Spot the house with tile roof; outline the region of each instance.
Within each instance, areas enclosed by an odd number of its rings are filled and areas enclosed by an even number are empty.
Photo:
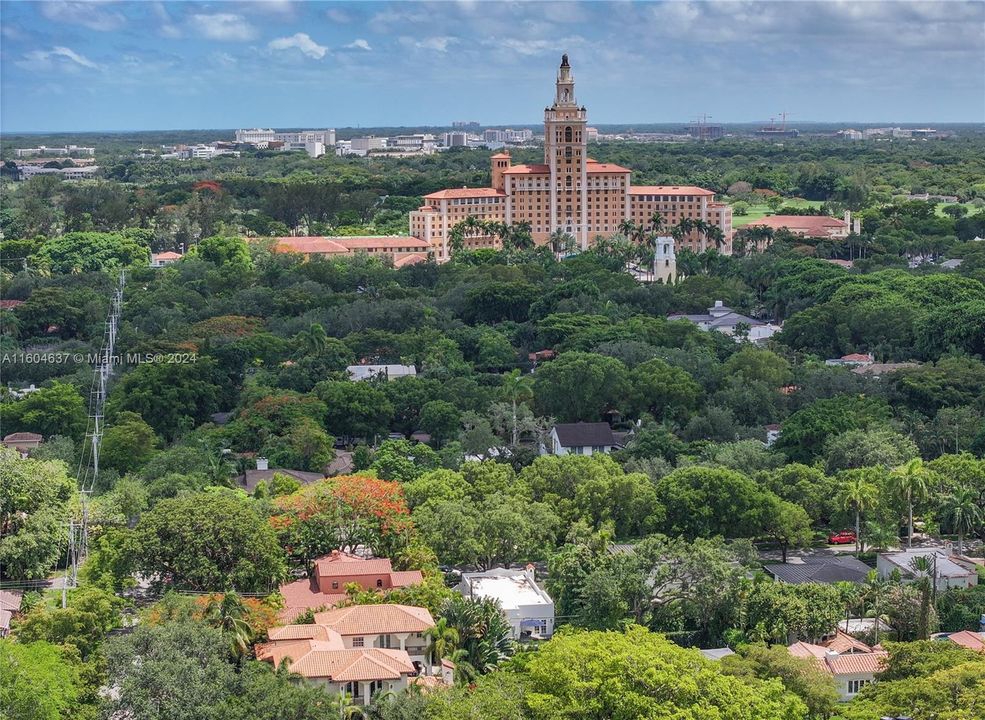
[[[967,630],[956,632],[935,634],[932,639],[952,642],[965,648],[980,653],[985,653],[985,632],[979,632]]]
[[[273,627],[268,630],[268,642],[257,647],[257,658],[277,664],[288,658],[290,670],[311,680],[322,681],[338,692],[344,692],[361,704],[367,705],[378,691],[400,691],[427,666],[427,631],[434,626],[433,618],[426,608],[393,604],[353,606],[315,613],[315,623]]]
[[[275,238],[274,252],[283,253],[298,253],[309,259],[313,257],[331,257],[350,256],[360,253],[387,258],[399,267],[427,260],[431,247],[427,242],[417,237],[411,236],[291,236]]]
[[[795,642],[787,648],[792,656],[812,660],[818,668],[832,676],[841,700],[850,700],[867,685],[875,682],[877,673],[881,672],[888,653],[879,646],[871,647],[847,634],[839,629],[819,643]]]
[[[20,611],[23,594],[22,590],[0,590],[0,637],[5,637],[9,634],[10,628],[10,622],[14,615]]]
[[[329,554],[315,560],[313,569],[308,578],[301,579],[280,586],[280,593],[284,599],[284,607],[279,616],[282,621],[290,622],[307,610],[335,606],[347,598],[346,585],[354,584],[363,589],[384,591],[416,585],[424,581],[420,570],[402,571],[393,571],[390,559],[383,558],[368,559],[357,555],[335,550]]]

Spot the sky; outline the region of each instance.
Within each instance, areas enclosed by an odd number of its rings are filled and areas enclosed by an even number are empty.
[[[774,1],[558,2],[294,2],[287,0],[245,2],[1,1],[0,6],[0,128],[3,132],[182,129],[449,125],[454,120],[475,120],[485,125],[540,124],[544,106],[551,102],[556,69],[563,51],[570,55],[579,102],[587,106],[590,124],[686,122],[706,113],[713,122],[757,122],[787,111],[792,121],[919,122],[985,122],[985,2]]]

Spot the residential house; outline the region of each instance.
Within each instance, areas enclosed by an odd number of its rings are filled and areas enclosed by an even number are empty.
[[[817,667],[832,676],[841,700],[846,701],[851,699],[867,685],[875,682],[876,676],[882,669],[882,664],[888,656],[887,652],[878,646],[871,647],[840,630],[816,643],[797,642],[789,646],[788,650],[792,656],[813,660]]]
[[[770,424],[765,426],[766,438],[765,444],[767,448],[772,447],[779,439],[782,429],[780,424]]]
[[[857,367],[870,365],[874,363],[874,358],[871,353],[852,353],[838,358],[825,360],[825,364],[829,366],[840,366]]]
[[[282,621],[289,622],[307,610],[334,606],[346,599],[346,585],[354,584],[365,590],[378,590],[383,591],[417,585],[424,581],[420,570],[404,571],[393,571],[390,559],[383,558],[369,559],[336,550],[314,561],[314,568],[309,578],[302,579],[280,586],[280,593],[284,598],[284,607],[279,616]]]
[[[905,369],[919,367],[921,363],[911,362],[900,362],[898,363],[871,363],[867,365],[859,365],[851,370],[854,374],[872,377],[878,379],[885,375]]]
[[[500,604],[512,628],[512,636],[517,640],[525,637],[548,638],[554,633],[554,603],[548,594],[537,584],[532,566],[522,569],[495,568],[484,572],[464,573],[457,590],[468,598],[492,598]]]
[[[3,446],[16,450],[20,454],[22,458],[27,457],[30,451],[38,448],[43,443],[43,436],[39,434],[30,432],[16,432],[6,435],[1,442]]]
[[[416,376],[416,367],[413,365],[391,364],[362,364],[348,366],[346,369],[349,376],[353,381],[362,381],[380,378],[388,380],[392,380],[400,377],[411,376]]]
[[[607,454],[620,445],[608,423],[581,423],[557,424],[550,430],[550,447],[549,452],[556,455],[591,455],[599,453]],[[549,451],[545,449],[543,454]]]
[[[784,582],[789,584],[850,582],[861,583],[865,581],[872,568],[851,555],[824,555],[801,557],[790,557],[787,563],[765,565],[764,570],[778,582]]]
[[[331,237],[311,236],[289,236],[276,238],[275,252],[288,253],[299,253],[309,260],[312,256],[327,257],[344,257],[364,253],[368,255],[388,258],[397,267],[427,260],[431,247],[429,243],[414,236],[335,236]]]
[[[762,321],[743,315],[724,305],[719,299],[705,314],[673,314],[668,316],[668,320],[687,320],[697,325],[701,331],[717,331],[727,335],[738,342],[745,338],[754,342],[761,342],[771,337],[782,329],[782,325],[775,325],[768,321]]]
[[[780,215],[768,216],[748,223],[745,227],[767,227],[774,231],[784,229],[795,235],[807,238],[824,239],[844,239],[853,231],[850,213],[846,212],[844,220],[824,215]],[[856,227],[855,232],[859,232],[860,228]]]
[[[314,483],[326,477],[324,473],[303,471],[283,468],[270,468],[266,457],[256,457],[256,469],[246,470],[238,479],[239,485],[249,493],[253,493],[258,485],[262,482],[268,482],[276,475],[283,475],[295,479],[303,485]]]
[[[436,624],[426,608],[395,604],[375,605],[360,605],[319,612],[314,615],[315,625],[328,627],[340,635],[346,648],[369,648],[398,649],[407,652],[412,661],[420,667],[426,665],[427,643],[426,632]]]
[[[271,662],[277,668],[283,661],[288,660],[288,670],[304,677],[310,681],[323,683],[331,690],[352,699],[355,704],[368,706],[375,695],[382,692],[399,692],[407,688],[411,681],[418,673],[406,651],[396,649],[362,648],[347,649],[338,633],[324,633],[325,639],[302,638],[277,640],[258,647],[256,652],[258,660]],[[296,625],[287,629],[299,628],[302,635],[312,626]]]
[[[11,618],[20,610],[22,601],[23,591],[17,590],[0,590],[0,637],[5,637],[9,634]]]
[[[964,630],[957,632],[934,634],[933,639],[953,642],[967,649],[981,653],[985,653],[985,632],[979,632]]]
[[[183,257],[180,253],[169,251],[158,253],[152,253],[151,256],[150,266],[153,268],[158,268],[175,263]]]
[[[970,559],[951,553],[949,549],[934,547],[908,549],[889,553],[879,553],[877,560],[877,568],[880,579],[887,579],[897,571],[904,582],[912,582],[929,574],[914,569],[913,564],[917,558],[926,557],[930,563],[930,574],[934,579],[934,584],[938,592],[953,588],[968,588],[978,584],[978,576],[975,563]]]

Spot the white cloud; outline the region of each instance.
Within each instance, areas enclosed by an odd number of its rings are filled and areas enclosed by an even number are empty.
[[[103,0],[94,0],[86,2],[63,0],[49,0],[40,4],[40,12],[47,20],[82,26],[89,29],[100,31],[109,31],[117,29],[127,23],[124,15],[107,7],[108,3]]]
[[[326,11],[325,14],[328,19],[340,24],[347,24],[353,21],[353,17],[345,10],[338,8],[333,8]]]
[[[173,22],[163,2],[157,2],[153,4],[153,12],[161,23],[158,29],[159,34],[164,37],[174,39],[179,38],[183,36],[181,29]]]
[[[26,53],[21,61],[17,61],[17,65],[28,70],[41,71],[68,69],[78,70],[79,68],[98,69],[98,65],[86,57],[65,46],[55,46],[50,51],[36,50]]]
[[[297,49],[309,57],[316,59],[321,59],[326,55],[328,48],[317,43],[306,33],[297,33],[291,37],[278,38],[268,43],[268,48],[272,50],[282,50]]]
[[[256,37],[257,33],[256,29],[245,20],[241,15],[229,13],[216,13],[214,14],[195,14],[191,16],[190,21],[197,32],[206,37],[212,39],[226,41],[247,41]]]
[[[449,46],[458,42],[457,38],[449,36],[435,36],[417,40],[413,38],[404,36],[399,39],[402,45],[419,49],[429,50],[441,53],[447,52]]]
[[[368,41],[361,38],[359,38],[344,46],[347,49],[356,49],[366,51],[371,51],[372,49]]]

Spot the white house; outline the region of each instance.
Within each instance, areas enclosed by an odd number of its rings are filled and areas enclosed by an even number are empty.
[[[499,602],[512,628],[514,638],[530,637],[547,638],[553,634],[554,624],[554,604],[552,599],[536,582],[532,566],[528,566],[526,570],[497,568],[482,572],[464,574],[457,590],[468,598],[490,598]]]
[[[913,569],[913,561],[920,557],[926,557],[930,563],[930,573],[934,578],[936,590],[941,591],[951,588],[967,588],[977,585],[978,577],[975,564],[966,558],[951,553],[949,549],[937,547],[913,548],[896,552],[879,554],[877,560],[877,569],[880,579],[887,579],[897,570],[904,582],[911,582],[927,574]]]
[[[390,380],[406,376],[416,376],[416,367],[412,365],[392,364],[381,364],[377,365],[352,365],[347,367],[347,372],[350,378],[355,381],[361,381],[379,378]]]
[[[575,454],[580,455],[590,455],[598,453],[608,454],[618,445],[610,426],[606,423],[580,423],[556,424],[550,431],[550,453],[557,455]]]
[[[673,314],[668,316],[669,320],[685,319],[695,324],[703,331],[718,331],[731,337],[737,342],[741,341],[744,337],[753,342],[760,342],[769,338],[781,331],[782,327],[767,321],[762,321],[741,314],[726,306],[719,300],[704,314]]]

